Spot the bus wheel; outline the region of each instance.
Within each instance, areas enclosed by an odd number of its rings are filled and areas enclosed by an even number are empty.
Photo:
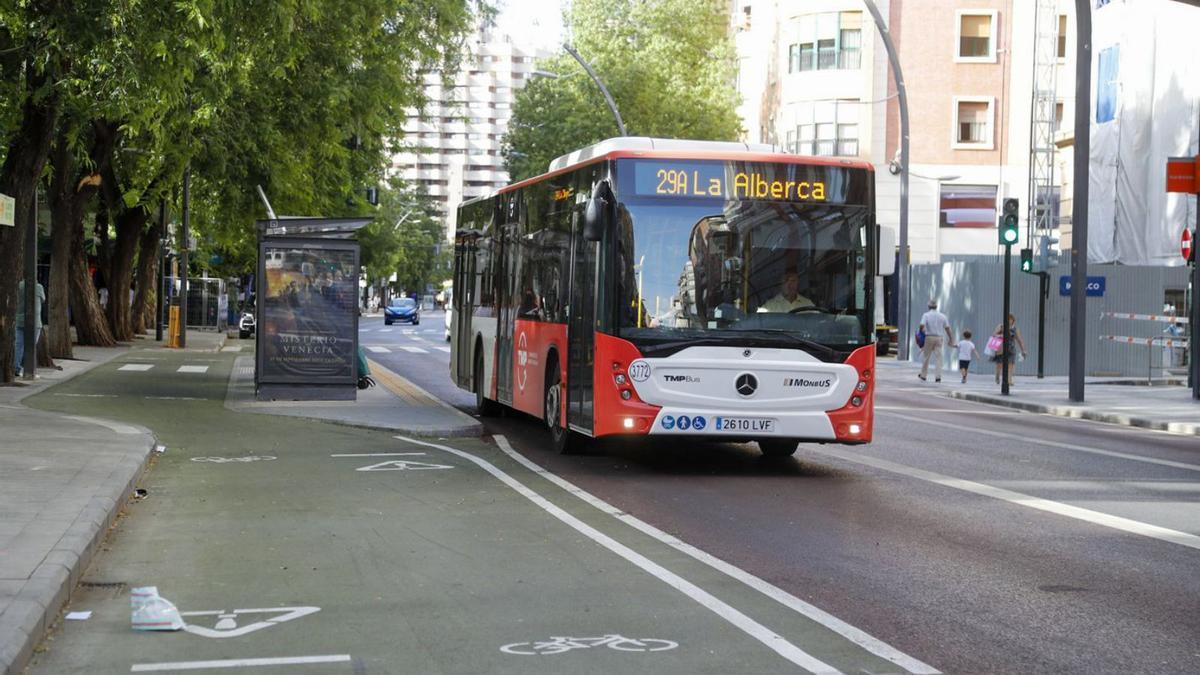
[[[485,394],[486,387],[483,381],[484,377],[484,366],[483,355],[481,351],[477,351],[475,361],[473,374],[476,408],[480,417],[491,417],[496,416],[499,412],[499,407],[497,403],[487,398]]]
[[[759,440],[757,443],[763,456],[769,458],[785,458],[793,455],[799,445],[796,441],[788,440]]]
[[[566,426],[565,421],[560,419],[562,407],[563,385],[558,366],[556,362],[551,365],[547,376],[544,399],[544,418],[549,430],[553,449],[562,454],[571,454],[575,451],[579,441]]]

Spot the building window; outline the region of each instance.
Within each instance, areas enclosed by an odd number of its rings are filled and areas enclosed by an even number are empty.
[[[837,55],[836,40],[832,38],[818,40],[817,45],[817,69],[824,70],[835,69],[837,66]]]
[[[840,17],[838,68],[845,70],[855,70],[860,68],[861,62],[861,28],[862,16],[861,12],[841,12]]]
[[[814,149],[815,133],[815,124],[803,124],[798,126],[797,132],[798,140],[797,154],[812,155],[816,154]]]
[[[1058,26],[1056,51],[1058,59],[1065,59],[1067,50],[1067,15],[1058,15]]]
[[[997,186],[963,185],[944,185],[940,185],[940,228],[993,228],[997,226],[996,200]]]
[[[798,67],[798,71],[810,71],[815,69],[815,49],[814,44],[812,42],[799,44]]]
[[[858,69],[861,65],[862,38],[861,34],[862,12],[828,12],[800,16],[798,24],[799,41],[788,47],[788,72],[802,72],[815,70]]]
[[[983,13],[973,13],[962,11],[957,14],[958,24],[958,40],[956,60],[968,62],[995,62],[995,46],[993,38],[995,31],[996,16],[995,12]]]
[[[815,155],[824,156],[834,156],[836,149],[836,129],[837,125],[833,123],[817,123],[816,129]]]
[[[797,131],[793,129],[786,131],[786,136],[785,151],[791,153],[797,153]]]
[[[1056,132],[1060,130],[1062,126],[1064,114],[1064,104],[1061,102],[1056,102],[1054,108],[1054,126],[1053,130]]]
[[[837,124],[837,156],[852,157],[858,155],[858,137],[857,124]]]
[[[992,149],[993,145],[992,130],[993,102],[991,98],[975,98],[955,97],[954,101],[955,107],[955,131],[953,147],[963,149]]]

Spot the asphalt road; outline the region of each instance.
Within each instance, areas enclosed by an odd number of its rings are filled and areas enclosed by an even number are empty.
[[[1051,417],[950,400],[938,394],[954,385],[924,385],[882,366],[874,443],[865,447],[805,444],[791,460],[764,462],[751,445],[656,441],[596,443],[586,457],[553,455],[539,423],[521,415],[485,420],[488,433],[504,435],[522,455],[614,506],[824,610],[946,673],[1200,673],[1200,450],[1194,438]],[[395,350],[372,356],[463,410],[471,410],[472,398],[446,381],[447,352],[431,351],[428,356]],[[363,342],[383,346],[423,336],[425,325],[414,335],[365,332]]]
[[[35,654],[30,673],[222,671],[385,673],[526,673],[933,672],[932,668],[793,599],[767,596],[741,571],[727,570],[677,541],[555,484],[500,439],[420,442],[386,433],[298,419],[232,412],[223,403],[235,355],[137,350],[26,401],[34,407],[142,424],[152,429],[166,448],[140,485],[146,496],[130,504],[83,578],[66,611],[92,613],[84,620],[61,620]],[[189,627],[176,633],[131,631],[131,590],[149,586],[176,605]],[[433,353],[396,350],[424,364]]]

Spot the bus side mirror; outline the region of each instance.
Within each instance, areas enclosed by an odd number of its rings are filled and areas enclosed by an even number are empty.
[[[584,214],[583,223],[583,236],[586,241],[596,242],[601,241],[606,224],[607,201],[598,195],[593,195],[587,203]]]
[[[877,276],[890,276],[895,272],[896,262],[896,249],[897,243],[895,231],[891,227],[878,226],[878,232],[876,252],[878,257],[876,271]]]

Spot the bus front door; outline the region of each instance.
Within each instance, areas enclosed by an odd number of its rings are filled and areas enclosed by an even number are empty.
[[[584,240],[582,235],[580,219],[578,213],[574,219],[571,262],[571,287],[568,326],[569,355],[567,360],[568,406],[567,422],[577,430],[590,435],[593,431],[593,367],[594,357],[595,303],[598,270],[596,250],[598,244]]]

